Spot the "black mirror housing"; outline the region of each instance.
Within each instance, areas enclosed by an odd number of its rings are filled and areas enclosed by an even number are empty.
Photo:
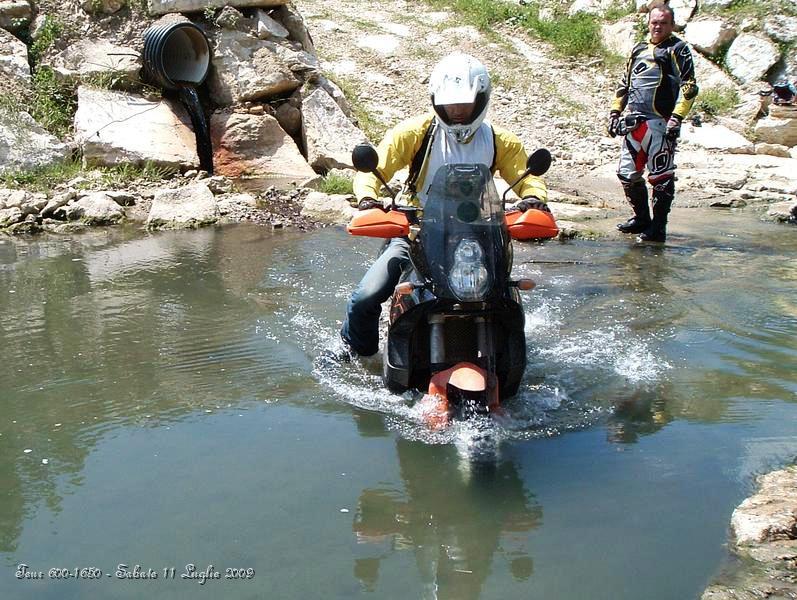
[[[549,151],[544,148],[540,148],[530,155],[526,164],[528,173],[535,176],[541,176],[549,170],[552,161],[552,157]]]
[[[379,159],[376,150],[370,144],[365,143],[356,145],[352,152],[352,163],[357,171],[371,173],[377,169]]]

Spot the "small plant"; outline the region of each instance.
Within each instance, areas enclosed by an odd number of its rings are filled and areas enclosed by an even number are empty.
[[[615,21],[636,12],[636,3],[632,0],[626,0],[617,2],[610,7],[604,14],[604,19],[610,21]]]
[[[739,97],[737,91],[731,88],[721,87],[719,88],[711,88],[700,91],[694,107],[695,109],[713,117],[729,113],[739,104]]]
[[[49,15],[45,17],[44,22],[35,41],[31,44],[29,52],[30,60],[34,65],[38,64],[45,52],[54,44],[55,40],[59,38],[63,32],[63,26],[60,20]]]
[[[3,186],[11,188],[24,188],[31,191],[50,191],[55,187],[73,179],[81,173],[82,169],[80,161],[71,159],[65,161],[24,171],[7,172],[0,175],[0,182]]]
[[[103,187],[112,187],[123,188],[134,182],[142,182],[155,183],[171,177],[175,173],[174,169],[159,165],[151,161],[146,161],[142,166],[134,163],[123,163],[109,167],[101,167],[98,169],[99,173],[99,179]]]
[[[34,119],[47,130],[58,137],[64,137],[71,131],[73,118],[77,104],[73,88],[67,84],[58,81],[53,70],[47,67],[39,67],[35,72],[32,78],[33,98],[29,108]]]
[[[203,12],[203,16],[206,22],[212,23],[215,17],[216,8],[210,5],[209,5],[204,8]]]
[[[319,191],[328,194],[352,194],[353,192],[352,179],[341,174],[337,173],[330,173],[323,177],[319,187]]]

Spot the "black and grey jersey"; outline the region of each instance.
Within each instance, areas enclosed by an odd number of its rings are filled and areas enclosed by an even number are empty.
[[[698,93],[693,59],[688,45],[678,37],[672,35],[658,44],[643,42],[635,46],[628,61],[624,75],[616,91],[615,99],[612,104],[612,110],[621,111],[625,108],[645,115],[649,118],[662,118],[667,119],[674,114],[682,118],[687,115]]]

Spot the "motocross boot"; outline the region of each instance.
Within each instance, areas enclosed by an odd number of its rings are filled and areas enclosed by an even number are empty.
[[[632,183],[623,181],[623,186],[624,192],[634,212],[634,216],[629,219],[624,223],[617,224],[617,229],[623,233],[641,233],[649,226],[651,221],[648,203],[648,193],[646,184],[641,180]]]
[[[674,178],[668,178],[665,182],[655,185],[653,192],[654,199],[653,204],[653,217],[649,226],[638,236],[638,240],[642,242],[657,242],[662,243],[666,241],[666,229],[668,216],[674,197]]]

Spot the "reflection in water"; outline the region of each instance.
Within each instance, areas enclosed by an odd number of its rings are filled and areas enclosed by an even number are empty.
[[[483,584],[492,571],[493,555],[503,554],[517,580],[526,580],[533,573],[533,562],[522,544],[525,534],[540,524],[543,510],[529,496],[513,463],[506,461],[476,463],[464,472],[458,464],[461,459],[451,446],[429,445],[399,438],[396,442],[396,451],[404,487],[403,491],[382,487],[366,488],[360,495],[352,528],[360,548],[354,566],[354,573],[368,592],[377,590],[380,566],[395,554],[409,552],[414,554],[423,589],[423,598],[462,599],[481,597]]]
[[[661,558],[650,578],[631,582],[601,559],[601,550],[622,529],[627,548],[647,547],[652,562],[680,543],[659,544],[658,537],[689,521],[690,534],[716,555],[695,557],[691,582],[703,582],[716,564],[729,514],[755,473],[794,458],[797,447],[792,425],[797,407],[797,332],[795,275],[787,260],[797,248],[793,239],[766,237],[750,223],[753,233],[694,240],[693,247],[638,248],[624,243],[575,242],[517,246],[515,276],[534,278],[540,286],[525,298],[529,364],[520,395],[507,404],[508,418],[481,430],[474,422],[432,435],[416,419],[410,398],[389,394],[381,384],[379,358],[324,371],[313,364],[322,346],[337,335],[346,298],[377,249],[371,240],[354,240],[333,229],[302,235],[244,227],[146,235],[117,228],[76,237],[0,240],[0,513],[0,552],[8,565],[46,555],[80,564],[76,541],[95,548],[123,548],[141,539],[135,522],[116,521],[117,499],[128,496],[126,464],[102,452],[135,437],[142,449],[157,438],[162,456],[149,456],[148,465],[156,469],[159,495],[140,490],[153,541],[171,525],[200,514],[208,529],[192,538],[192,561],[213,554],[218,538],[227,535],[231,503],[243,504],[240,486],[253,496],[251,516],[269,515],[267,529],[245,532],[228,543],[244,566],[263,560],[315,576],[312,586],[334,581],[332,596],[347,597],[360,586],[398,597],[401,584],[423,586],[429,596],[460,598],[514,594],[512,578],[539,592],[569,576],[550,564],[551,541],[582,539],[581,570],[595,568],[619,598],[670,598],[655,585],[655,577],[678,564],[673,556]],[[168,453],[181,454],[189,466],[197,436],[211,447],[217,470],[173,486]],[[228,450],[245,424],[254,440],[270,440],[284,425],[277,402],[297,414],[295,432],[257,454],[247,444]],[[97,508],[78,535],[62,532],[76,517],[74,497]],[[268,596],[271,580],[263,575],[254,588],[224,587],[225,598]],[[341,450],[340,430],[325,426],[353,414],[359,427]],[[333,476],[364,456],[356,486]],[[650,528],[622,521],[628,514],[642,514],[658,506]],[[158,556],[160,545],[144,541],[134,561]],[[355,537],[351,552],[327,552],[329,539],[345,545]],[[586,506],[583,494],[603,490],[605,503]],[[119,524],[112,541],[90,523]],[[334,512],[317,481],[333,482]],[[608,522],[616,493],[624,497],[621,512]],[[534,264],[536,260],[582,260],[580,265]],[[354,535],[338,509],[352,506]],[[487,460],[479,460],[485,433],[492,437]],[[137,472],[137,486],[154,485],[147,472]],[[278,560],[287,547],[293,549],[292,566]],[[546,526],[541,528],[542,509],[528,489],[545,502]],[[555,446],[562,456],[541,458],[542,451]],[[688,494],[698,488],[716,495],[701,499]],[[167,514],[160,513],[161,493],[169,499]],[[256,536],[259,552],[242,547]],[[333,448],[339,464],[318,450]],[[218,483],[224,475],[237,486],[229,489]],[[50,598],[71,597],[53,586]],[[545,538],[544,556],[533,544]],[[119,489],[107,489],[108,473]],[[170,587],[152,593],[169,598]],[[88,587],[70,596],[89,597]]]

